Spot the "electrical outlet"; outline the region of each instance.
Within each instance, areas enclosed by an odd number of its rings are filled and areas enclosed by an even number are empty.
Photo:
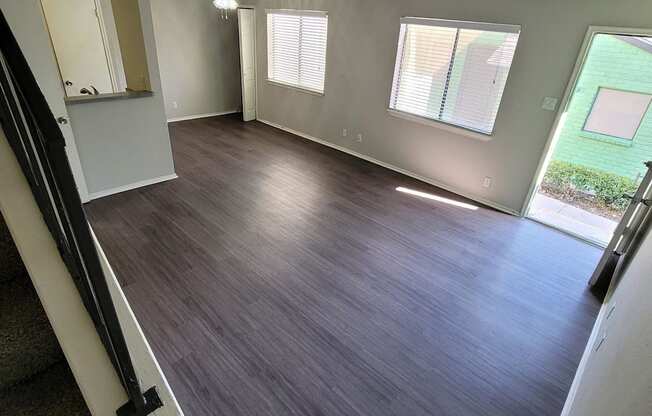
[[[363,140],[363,135],[360,133],[358,133],[356,137],[356,141],[358,142],[362,142]]]
[[[597,352],[602,346],[607,339],[608,334],[607,333],[605,330],[600,337],[596,342],[594,349],[594,352]]]
[[[348,135],[348,131],[345,127],[343,130],[342,128],[342,137],[347,137]]]
[[[173,101],[172,103],[172,107],[175,109],[179,108],[178,107],[178,105],[177,101]]]
[[[485,188],[490,188],[492,185],[492,178],[490,177],[485,177],[483,181],[482,186]]]

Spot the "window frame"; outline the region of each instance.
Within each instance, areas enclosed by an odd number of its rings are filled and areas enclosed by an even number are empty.
[[[445,19],[439,18],[405,16],[400,18],[397,36],[393,71],[389,88],[389,97],[387,107],[387,111],[389,115],[407,120],[434,127],[484,141],[489,141],[493,138],[503,103],[505,94],[520,45],[521,36],[523,32],[523,25]],[[491,133],[479,129],[417,114],[392,108],[392,97],[395,78],[400,67],[399,56],[400,50],[403,46],[401,28],[403,24],[412,24],[460,29],[481,30],[502,33],[515,33],[520,35],[515,47],[514,55],[505,79],[505,88],[501,96]]]
[[[620,142],[633,143],[639,132],[644,120],[652,105],[652,93],[648,93],[605,86],[599,86],[595,92],[591,106],[584,120],[581,131],[585,137],[596,139],[597,138],[605,138],[618,141]],[[601,90],[607,90],[642,95],[650,97],[650,99],[646,108],[639,120],[635,130],[631,138],[622,137],[587,129],[588,122],[594,110],[600,94]]]
[[[301,9],[265,9],[265,14],[266,56],[265,63],[266,61],[265,81],[271,85],[317,96],[324,96],[326,90],[328,63],[328,43],[330,20],[328,11]],[[324,82],[323,91],[321,91],[304,86],[285,82],[269,78],[269,37],[268,14],[281,14],[299,16],[325,17],[327,22],[324,57]]]

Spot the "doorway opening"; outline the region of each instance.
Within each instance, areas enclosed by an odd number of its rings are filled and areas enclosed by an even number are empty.
[[[54,0],[41,0],[41,5],[65,91],[67,97],[107,94],[125,92],[127,83],[119,36],[135,36],[132,31],[125,33],[124,19],[116,19],[115,8],[118,18],[124,7],[106,0],[69,0],[65,2]]]
[[[642,30],[590,28],[563,103],[525,213],[528,217],[603,247],[608,244],[647,171],[646,162],[652,160],[652,65],[652,32]]]

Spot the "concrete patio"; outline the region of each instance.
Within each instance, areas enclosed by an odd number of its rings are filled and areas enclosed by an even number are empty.
[[[618,222],[600,216],[547,196],[542,194],[538,193],[533,200],[528,217],[562,230],[581,237],[603,246],[606,246],[611,238]]]

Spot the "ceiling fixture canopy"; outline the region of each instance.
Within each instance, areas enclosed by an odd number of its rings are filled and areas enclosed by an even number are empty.
[[[213,0],[213,5],[217,8],[220,13],[221,17],[228,20],[228,12],[232,10],[236,10],[238,8],[238,4],[236,0]]]

